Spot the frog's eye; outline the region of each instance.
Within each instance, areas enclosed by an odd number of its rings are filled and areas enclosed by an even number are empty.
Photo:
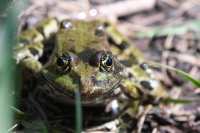
[[[100,71],[107,72],[111,72],[113,69],[113,59],[112,55],[107,53],[103,53],[100,58],[100,66],[99,67]]]
[[[63,54],[63,55],[58,57],[56,63],[58,67],[59,72],[65,73],[70,71],[71,69],[71,58],[69,54]]]

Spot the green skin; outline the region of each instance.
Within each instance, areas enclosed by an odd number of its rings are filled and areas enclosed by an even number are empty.
[[[52,93],[47,95],[55,96],[65,101],[74,101],[74,91],[80,91],[81,95],[82,103],[88,105],[101,103],[111,98],[113,91],[123,85],[121,89],[133,97],[138,96],[138,88],[144,88],[140,83],[140,81],[144,80],[148,81],[156,79],[151,78],[151,75],[141,68],[140,65],[144,60],[141,53],[134,46],[130,45],[126,38],[119,33],[114,26],[107,22],[102,20],[65,20],[60,23],[53,19],[49,18],[44,20],[35,27],[24,31],[18,36],[18,45],[14,48],[15,59],[24,67],[29,69],[35,73],[40,73],[45,80],[48,87],[44,88],[50,89]],[[58,65],[57,60],[64,54],[70,55],[71,59],[70,64],[64,70]],[[48,59],[45,63],[38,60],[39,58],[43,56],[44,52],[48,47],[48,43],[43,43],[49,40],[53,40],[54,46],[51,50],[52,52],[48,55]],[[112,59],[111,69],[108,71],[109,66],[102,66],[104,62],[99,59],[102,55],[97,53],[108,53]],[[152,86],[153,90],[150,91],[153,95],[160,96],[166,95],[161,90],[160,84],[156,86]],[[108,41],[109,37],[112,41]],[[109,26],[104,26],[106,24]]]

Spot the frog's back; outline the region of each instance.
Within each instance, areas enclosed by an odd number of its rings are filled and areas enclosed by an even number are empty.
[[[106,39],[106,35],[102,33],[98,33],[102,31],[98,31],[104,29],[99,29],[103,26],[101,22],[97,20],[92,20],[88,21],[84,20],[66,20],[61,23],[61,24],[63,28],[61,28],[57,36],[57,42],[59,47],[62,47],[60,52],[66,51],[70,51],[74,53],[79,54],[84,51],[87,50],[92,50],[96,51],[108,49],[108,45]]]

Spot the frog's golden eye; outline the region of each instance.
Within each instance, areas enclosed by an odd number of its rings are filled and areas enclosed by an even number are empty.
[[[103,53],[100,58],[100,66],[99,67],[100,71],[107,72],[111,72],[113,69],[113,59],[112,55],[107,53]]]
[[[59,72],[65,73],[70,71],[71,69],[71,58],[69,54],[63,54],[63,55],[58,57],[56,63],[58,67]]]

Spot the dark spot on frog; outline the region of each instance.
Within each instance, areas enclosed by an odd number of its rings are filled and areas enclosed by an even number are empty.
[[[151,82],[147,81],[143,80],[144,81],[140,81],[141,86],[145,88],[143,89],[151,90],[149,91],[153,90],[153,88],[150,83]]]
[[[99,63],[101,57],[102,51],[97,51],[99,52],[96,52],[92,55],[91,56],[89,60],[90,65],[97,67],[98,67]]]
[[[134,77],[132,73],[128,73],[128,78],[133,78]]]
[[[114,45],[119,48],[119,49],[124,50],[127,48],[128,48],[129,45],[127,41],[125,41],[125,40],[118,44],[115,42],[111,36],[108,36],[108,39],[107,39],[109,43]]]
[[[33,56],[37,56],[39,54],[38,50],[32,47],[29,48],[29,49],[31,53]]]
[[[103,25],[105,28],[106,28],[110,26],[110,23],[108,22],[104,22]]]
[[[152,133],[153,129],[153,127],[152,122],[148,121],[145,121],[141,131],[141,133]]]
[[[39,59],[39,60],[42,64],[46,64],[44,63],[48,62],[49,58],[50,58],[55,46],[55,40],[54,42],[55,38],[55,35],[52,35],[50,39],[46,41],[44,41],[44,45],[42,46],[44,46],[43,50],[44,50],[42,55]]]
[[[133,128],[134,130],[137,126],[137,124],[138,120],[135,118],[134,118],[128,114],[126,113],[122,115],[122,119],[124,123],[125,122],[127,126],[126,128],[120,130],[123,132],[125,132],[129,133],[133,131]]]
[[[78,54],[78,57],[83,61],[86,63],[90,63],[88,64],[93,65],[91,63],[94,58],[95,60],[94,56],[96,52],[96,50],[94,49],[86,48],[86,49]]]
[[[129,58],[124,60],[120,60],[121,63],[126,66],[130,67],[134,64],[138,65],[137,64],[139,63],[136,57],[132,54],[128,56],[130,57]]]
[[[128,42],[126,41],[122,41],[119,46],[119,48],[123,50],[127,48],[128,48]]]

